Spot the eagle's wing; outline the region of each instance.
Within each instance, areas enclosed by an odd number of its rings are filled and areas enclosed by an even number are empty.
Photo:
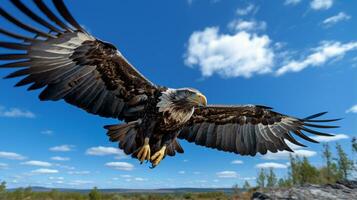
[[[270,107],[248,105],[246,106],[215,106],[201,107],[196,109],[187,126],[179,133],[179,138],[204,146],[224,151],[232,152],[243,155],[249,155],[253,156],[258,152],[264,155],[268,151],[275,152],[284,150],[293,151],[285,142],[285,139],[299,146],[305,146],[292,137],[296,135],[308,141],[317,143],[318,142],[305,135],[302,131],[308,132],[316,135],[331,136],[331,135],[310,129],[309,127],[320,128],[337,128],[337,126],[332,126],[313,124],[319,122],[329,122],[338,120],[339,119],[321,120],[314,119],[326,113],[320,113],[301,119],[285,115],[272,111]]]
[[[26,76],[15,86],[22,86],[31,84],[28,90],[44,89],[39,96],[41,100],[58,100],[62,99],[91,113],[106,117],[124,119],[128,121],[137,119],[137,113],[143,111],[144,105],[156,92],[157,87],[148,80],[135,69],[121,54],[113,45],[96,39],[80,26],[74,19],[65,6],[62,0],[53,0],[54,6],[65,21],[61,19],[41,0],[34,0],[35,4],[47,19],[42,18],[31,10],[19,0],[10,0],[16,7],[35,22],[36,22],[48,30],[44,31],[24,23],[19,20],[0,7],[0,15],[13,24],[35,35],[31,37],[25,36],[5,30],[0,27],[0,33],[21,41],[19,42],[0,42],[0,47],[20,51],[7,54],[0,54],[0,61],[11,61],[1,65],[0,68],[22,68],[7,76],[7,78]]]

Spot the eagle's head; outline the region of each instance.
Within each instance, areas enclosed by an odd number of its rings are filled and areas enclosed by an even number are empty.
[[[170,94],[172,102],[179,106],[192,107],[206,106],[207,104],[207,100],[205,96],[202,93],[195,89],[191,88],[182,88],[178,89],[172,89],[172,91],[170,91],[171,95]]]
[[[202,93],[195,89],[189,88],[172,89],[170,88],[163,92],[157,105],[157,108],[158,106],[160,112],[168,112],[172,114],[175,113],[178,113],[173,115],[182,115],[183,121],[189,119],[189,118],[192,114],[195,107],[206,106],[207,104],[207,99]]]

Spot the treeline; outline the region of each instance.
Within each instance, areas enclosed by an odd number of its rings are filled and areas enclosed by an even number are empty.
[[[181,200],[185,199],[190,200],[209,200],[213,199],[226,200],[231,199],[229,196],[222,192],[193,193],[183,193],[161,194],[153,194],[149,193],[143,194],[138,193],[128,194],[102,193],[97,188],[93,188],[88,194],[84,193],[66,192],[60,192],[55,189],[49,192],[36,192],[32,191],[30,187],[28,188],[20,188],[13,191],[6,191],[6,183],[2,182],[0,185],[0,200],[129,200],[127,199],[136,200]]]
[[[257,187],[262,188],[284,187],[299,186],[306,184],[327,184],[332,183],[350,178],[353,172],[357,174],[357,168],[356,170],[357,162],[356,158],[357,152],[357,140],[355,137],[351,140],[352,148],[352,153],[353,159],[349,158],[348,156],[339,143],[336,143],[335,147],[336,151],[336,155],[335,156],[332,154],[330,145],[327,143],[323,144],[323,149],[322,156],[324,161],[322,166],[315,166],[311,164],[307,157],[302,157],[290,155],[289,162],[289,168],[287,176],[283,178],[278,179],[273,169],[274,168],[266,169],[261,169],[258,174],[256,181]],[[248,182],[246,182],[243,187],[246,189],[250,187]]]

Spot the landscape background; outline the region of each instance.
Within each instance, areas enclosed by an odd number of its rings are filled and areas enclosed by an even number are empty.
[[[351,141],[357,134],[357,95],[355,91],[357,84],[357,41],[356,2],[348,1],[320,0],[252,1],[217,0],[165,1],[110,1],[101,2],[66,1],[69,8],[80,23],[96,36],[117,46],[133,65],[155,83],[176,88],[190,86],[198,89],[206,95],[210,104],[261,104],[274,107],[276,111],[302,117],[322,111],[329,111],[328,118],[345,118],[338,123],[342,127],[331,131],[336,137],[313,137],[318,141],[330,144],[331,153],[338,159],[335,143],[339,143],[351,161],[354,157]],[[287,178],[291,165],[288,152],[252,157],[245,157],[204,148],[182,141],[186,154],[166,158],[155,170],[150,169],[148,164],[139,165],[138,161],[128,158],[117,148],[117,144],[110,143],[102,126],[118,121],[90,115],[63,102],[40,102],[37,98],[38,92],[26,92],[24,88],[12,88],[16,80],[1,80],[0,85],[0,164],[0,181],[6,181],[7,188],[35,186],[51,188],[73,188],[77,189],[106,188],[143,189],[172,188],[230,188],[237,183],[240,188],[247,181],[252,187],[256,186],[261,168],[269,171],[272,167],[277,178]],[[323,148],[321,144],[308,144],[308,148],[291,147],[296,151],[293,155],[308,158],[311,165],[322,170],[326,163],[323,157]],[[28,20],[7,2],[0,5],[23,20]],[[0,19],[1,28],[17,29]],[[0,75],[4,76],[11,71],[1,70]],[[356,178],[351,170],[348,178]],[[0,40],[8,39],[0,35]],[[0,53],[7,52],[1,48]]]

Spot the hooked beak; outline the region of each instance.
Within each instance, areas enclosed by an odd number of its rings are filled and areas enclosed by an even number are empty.
[[[207,99],[203,94],[199,93],[197,93],[195,97],[195,100],[199,106],[207,106]]]

